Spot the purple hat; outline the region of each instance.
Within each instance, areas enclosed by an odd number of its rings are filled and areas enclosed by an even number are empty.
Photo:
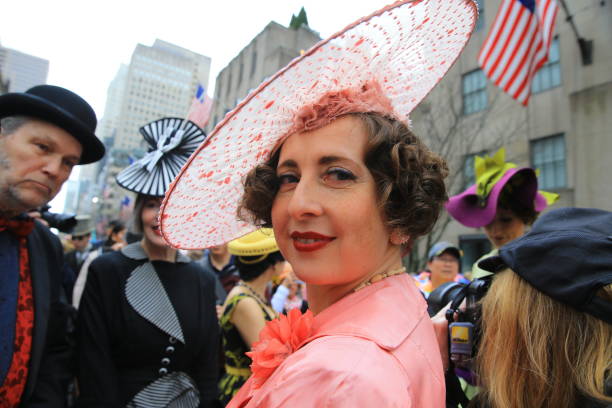
[[[517,168],[515,164],[503,162],[505,153],[501,148],[492,158],[483,158],[477,157],[475,161],[477,182],[462,193],[451,197],[446,205],[447,210],[455,220],[468,227],[478,228],[487,225],[492,222],[496,214],[498,202],[501,193],[509,182],[512,189],[512,200],[528,207],[532,204],[536,212],[540,212],[557,199],[559,195],[538,191],[538,182],[535,170],[528,167]]]

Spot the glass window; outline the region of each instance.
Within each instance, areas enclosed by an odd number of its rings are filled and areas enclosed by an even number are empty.
[[[474,71],[464,74],[462,78],[463,115],[467,115],[484,110],[487,106],[486,78],[482,70],[479,69]]]
[[[486,155],[487,151],[481,151],[479,152],[465,155],[464,160],[463,175],[463,179],[464,183],[463,184],[464,188],[466,188],[474,184],[475,184],[475,169],[474,164],[476,155],[482,157]]]
[[[252,57],[252,62],[251,66],[250,77],[253,78],[253,76],[256,70],[257,56],[257,52],[254,48],[253,50]]]
[[[471,272],[474,263],[484,255],[491,251],[491,244],[484,234],[468,234],[459,236],[459,248],[464,252],[461,261],[461,267],[462,273]]]
[[[227,85],[226,90],[226,98],[229,94],[229,92],[232,85],[232,79],[231,66],[229,69]]]
[[[555,189],[567,187],[566,174],[566,156],[564,135],[562,134],[531,141],[531,162],[533,167],[539,170],[538,185],[540,189]]]
[[[536,73],[532,81],[532,93],[542,92],[561,85],[561,80],[560,57],[558,36],[553,39],[549,52],[548,60]]]
[[[237,84],[239,87],[242,81],[243,71],[244,66],[243,68],[243,64],[244,65],[241,58],[239,67],[238,80],[238,84]]]

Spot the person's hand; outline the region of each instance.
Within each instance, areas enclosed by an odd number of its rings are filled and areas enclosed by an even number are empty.
[[[43,219],[41,213],[38,211],[30,211],[26,214],[30,217],[34,219],[47,227],[49,227],[49,225],[47,221]]]
[[[218,320],[220,320],[222,316],[223,312],[223,305],[216,305],[216,312]]]
[[[111,248],[113,251],[117,251],[121,249],[126,246],[126,243],[122,242],[115,242],[111,247]]]
[[[287,275],[283,280],[281,283],[284,287],[291,288],[293,285],[295,281],[295,277],[293,271],[292,271],[287,274]]]

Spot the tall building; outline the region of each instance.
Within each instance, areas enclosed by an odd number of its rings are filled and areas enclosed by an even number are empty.
[[[35,85],[46,84],[50,61],[12,49],[0,46],[0,72],[3,79],[8,85],[8,92],[23,92]]]
[[[4,80],[1,70],[0,72],[0,95],[4,94],[8,92],[8,82]]]
[[[211,120],[208,128],[208,132],[242,99],[252,90],[262,83],[264,79],[272,75],[286,65],[303,51],[307,50],[321,39],[317,32],[310,29],[307,24],[294,24],[294,28],[287,28],[275,22],[270,22],[218,75],[216,79],[214,103],[211,115]]]
[[[67,180],[65,184],[66,193],[64,203],[63,213],[77,214],[79,209],[79,191],[82,187],[83,182],[80,180]]]
[[[133,53],[129,66],[122,66],[108,90],[104,115],[98,127],[97,133],[107,147],[107,155],[99,164],[93,179],[97,180],[96,187],[83,202],[93,203],[95,207],[90,209],[97,214],[102,222],[119,217],[122,213],[127,216],[125,209],[126,203],[133,204],[133,195],[117,185],[115,181],[116,174],[133,161],[143,157],[148,147],[139,132],[139,128],[151,121],[167,116],[185,118],[199,83],[207,89],[211,62],[210,58],[158,39],[154,42],[153,46],[137,45]],[[92,175],[85,172],[85,176],[92,180]]]
[[[451,167],[448,182],[450,194],[456,194],[474,182],[474,155],[493,154],[500,147],[506,147],[506,160],[539,169],[539,189],[559,193],[561,198],[552,208],[565,206],[592,207],[612,211],[612,184],[609,180],[612,173],[612,134],[612,48],[608,45],[612,37],[612,2],[583,2],[576,0],[566,1],[579,33],[584,39],[593,41],[592,63],[583,63],[576,36],[567,20],[565,11],[559,6],[554,36],[547,63],[537,72],[532,82],[532,94],[527,107],[509,97],[484,76],[478,65],[478,54],[496,15],[501,0],[479,0],[480,16],[474,34],[456,64],[438,86],[413,113],[411,118],[416,133],[422,137],[433,150],[443,155]],[[459,244],[466,254],[462,270],[469,270],[474,260],[489,246],[482,230],[466,228],[444,215],[437,226],[447,225],[443,234],[432,236],[430,244],[443,239]]]
[[[127,86],[129,67],[122,63],[115,77],[111,82],[107,90],[107,95],[105,103],[105,107],[103,116],[100,120],[97,129],[97,135],[109,146],[113,146],[113,139],[117,129],[119,128],[124,95]]]
[[[114,140],[119,123],[122,102],[127,82],[128,66],[122,63],[115,77],[111,82],[108,88],[103,117],[99,120],[96,132],[97,136],[101,139],[107,148],[107,154],[98,162],[86,165],[80,167],[79,180],[84,183],[79,191],[79,198],[77,206],[78,213],[91,214],[95,209],[103,208],[111,212],[115,203],[111,200],[102,202],[101,198],[105,189],[108,166],[112,159]]]
[[[198,84],[208,87],[208,80],[210,73],[210,58],[158,39],[151,47],[138,44],[132,56],[128,71],[125,91],[123,95],[114,149],[130,152],[139,151],[144,154],[143,140],[137,129],[153,120],[166,116],[186,117]]]

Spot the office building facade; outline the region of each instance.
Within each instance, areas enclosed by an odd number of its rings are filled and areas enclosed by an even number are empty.
[[[594,207],[612,211],[612,184],[608,181],[612,171],[612,133],[612,47],[608,46],[612,35],[612,2],[566,1],[580,37],[592,41],[592,62],[584,63],[574,30],[566,19],[567,15],[560,4],[553,39],[547,63],[536,73],[531,86],[532,94],[528,105],[524,106],[509,97],[484,76],[477,63],[479,52],[496,15],[501,0],[479,0],[480,16],[474,34],[457,62],[440,84],[412,114],[413,128],[432,149],[445,157],[450,167],[448,182],[450,194],[456,194],[474,182],[474,155],[492,154],[501,147],[506,148],[506,160],[539,169],[540,189],[560,193],[560,199],[552,208],[565,206]],[[459,244],[466,254],[463,269],[468,270],[475,258],[489,247],[482,230],[466,228],[444,215],[437,226],[447,225],[443,233],[420,243],[424,247],[442,239]]]
[[[3,79],[4,83],[8,85],[7,92],[23,92],[32,87],[37,85],[46,84],[49,70],[49,61],[41,58],[24,53],[20,51],[0,46],[0,72]]]

